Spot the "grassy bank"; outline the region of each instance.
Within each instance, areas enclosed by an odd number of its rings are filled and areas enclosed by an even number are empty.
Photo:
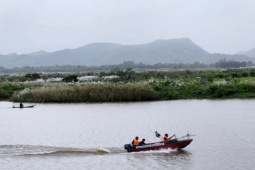
[[[13,83],[10,78],[8,81],[2,81],[0,85],[0,99],[8,99],[17,102],[102,102],[138,101],[163,100],[192,99],[212,99],[235,98],[255,98],[255,69],[249,69],[217,70],[167,70],[161,71],[157,70],[146,71],[142,70],[136,71],[128,69],[130,70],[114,70],[110,72],[90,73],[90,75],[99,76],[87,82],[50,82],[44,81],[40,82],[26,81],[25,82],[17,81],[20,77],[16,77]],[[118,75],[113,79],[103,79],[102,76],[108,76],[110,75]],[[75,78],[75,73],[73,73],[69,77],[65,73],[62,77]],[[61,73],[56,76],[61,77]],[[42,75],[45,76],[53,76],[51,75]],[[83,76],[81,72],[79,76]]]

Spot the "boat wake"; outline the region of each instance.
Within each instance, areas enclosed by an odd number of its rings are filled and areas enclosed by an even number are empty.
[[[50,146],[30,145],[0,145],[0,157],[20,156],[70,156],[80,156],[93,155],[97,155],[112,154],[125,153],[125,150],[121,148],[101,148],[103,147],[97,148],[80,148],[60,147]]]
[[[102,147],[94,148],[81,148],[61,147],[51,146],[31,145],[0,145],[0,158],[18,156],[30,156],[28,157],[35,156],[58,156],[56,157],[63,156],[92,156],[103,155],[124,154],[174,154],[178,153],[178,154],[182,153],[182,152],[175,150],[169,149],[151,150],[134,153],[128,153],[123,149],[125,148],[117,147],[112,147],[106,148]]]

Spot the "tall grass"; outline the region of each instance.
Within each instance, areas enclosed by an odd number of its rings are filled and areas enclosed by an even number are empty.
[[[145,101],[154,100],[158,99],[158,95],[149,85],[137,84],[86,84],[84,85],[58,85],[46,87],[39,87],[32,89],[27,89],[13,95],[12,100],[16,102],[26,101],[27,102],[110,102],[133,101]]]

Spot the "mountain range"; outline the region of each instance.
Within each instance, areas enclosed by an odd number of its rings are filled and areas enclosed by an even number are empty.
[[[244,55],[255,58],[255,48],[253,49],[252,49],[248,51],[241,51],[236,54],[239,54]]]
[[[110,43],[94,43],[73,49],[66,49],[53,52],[40,51],[32,53],[19,55],[15,53],[7,55],[0,55],[0,66],[7,68],[29,66],[44,66],[67,65],[85,65],[89,66],[93,65],[97,66],[119,64],[125,61],[133,61],[136,63],[150,64],[163,63],[185,63],[183,64],[198,62],[207,64],[214,63],[222,59],[241,61],[248,61],[255,62],[255,49],[248,52],[242,52],[232,55],[216,53],[212,54],[204,50],[187,38],[181,38],[179,39],[161,40],[157,40],[147,44],[133,45],[125,45]]]

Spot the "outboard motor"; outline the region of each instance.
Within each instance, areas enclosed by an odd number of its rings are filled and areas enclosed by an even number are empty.
[[[132,147],[131,144],[125,144],[124,147],[124,149],[128,150],[128,149]]]

